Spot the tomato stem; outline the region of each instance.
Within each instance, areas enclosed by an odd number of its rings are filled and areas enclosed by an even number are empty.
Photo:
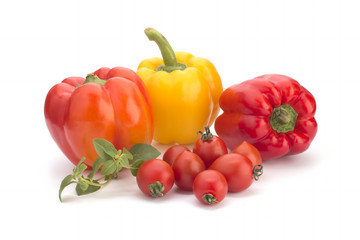
[[[212,133],[210,131],[209,126],[205,126],[204,129],[205,127],[205,133],[204,133],[200,131],[197,132],[198,135],[200,132],[201,136],[201,140],[204,141],[208,141],[212,139],[213,137]]]
[[[163,185],[160,181],[157,181],[153,184],[149,184],[148,187],[149,187],[151,196],[156,197],[158,197],[163,196],[163,192],[165,188]]]
[[[253,172],[255,181],[257,181],[259,178],[263,173],[263,166],[259,164],[257,165],[255,165],[253,169]]]
[[[204,194],[202,198],[204,202],[210,205],[212,205],[218,202],[216,199],[216,197],[211,194]]]

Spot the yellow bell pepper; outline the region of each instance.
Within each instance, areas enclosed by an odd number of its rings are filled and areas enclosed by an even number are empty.
[[[194,56],[185,52],[174,52],[172,48],[164,36],[154,29],[146,28],[145,33],[151,41],[155,41],[160,48],[163,59],[157,57],[144,60],[139,64],[137,73],[143,81],[149,94],[153,109],[154,123],[154,139],[163,144],[177,143],[180,144],[189,144],[193,143],[198,139],[197,132],[207,126],[211,126],[219,112],[219,98],[223,90],[220,77],[216,69],[212,63],[206,59]]]

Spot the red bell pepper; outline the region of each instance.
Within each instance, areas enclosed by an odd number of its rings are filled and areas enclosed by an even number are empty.
[[[263,160],[277,158],[289,154],[297,154],[303,152],[309,147],[317,132],[317,123],[314,117],[316,109],[316,105],[315,100],[311,93],[301,86],[298,82],[291,78],[283,75],[270,74],[265,75],[231,86],[223,92],[220,98],[220,106],[225,112],[215,120],[215,129],[217,133],[225,142],[230,149],[233,149],[245,141],[255,146],[261,154]]]
[[[71,77],[67,78],[60,83],[51,88],[47,95],[45,103],[44,112],[47,125],[51,135],[62,151],[70,161],[76,165],[83,156],[86,157],[85,164],[91,167],[97,156],[91,140],[95,138],[103,138],[113,143],[116,149],[128,148],[137,143],[151,143],[153,135],[153,120],[150,102],[145,87],[140,78],[135,72],[129,69],[121,67],[113,68],[101,68],[92,74],[89,74],[85,79],[81,77]]]

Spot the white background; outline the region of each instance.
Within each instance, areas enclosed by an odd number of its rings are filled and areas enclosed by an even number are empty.
[[[220,0],[194,1],[56,1],[14,1],[0,2],[0,19],[1,143],[0,239],[46,238],[54,239],[279,239],[358,239],[359,193],[359,118],[360,18],[358,1],[323,0],[231,1]],[[191,193],[183,193],[175,187],[163,198],[153,199],[142,194],[138,189],[134,178],[127,172],[122,173],[119,179],[98,192],[87,196],[77,197],[72,186],[63,191],[64,203],[60,203],[57,195],[61,179],[72,171],[72,165],[64,156],[50,136],[44,121],[43,108],[46,93],[54,85],[69,76],[83,76],[103,66],[124,66],[135,70],[142,59],[160,55],[155,43],[148,41],[142,30],[150,26],[156,28],[166,36],[175,50],[188,52],[208,59],[213,62],[222,78],[224,89],[234,84],[267,73],[278,73],[294,77],[316,97],[318,109],[316,116],[319,126],[318,133],[307,153],[266,162],[264,175],[246,191],[228,195],[223,202],[213,207],[200,204]],[[158,146],[163,152],[166,146]]]

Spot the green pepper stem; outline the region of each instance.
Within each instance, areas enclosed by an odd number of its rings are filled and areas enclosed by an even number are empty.
[[[144,31],[150,41],[155,41],[158,46],[161,52],[162,57],[165,65],[160,65],[157,70],[158,71],[164,71],[171,72],[175,70],[182,70],[186,68],[186,64],[178,63],[176,57],[175,53],[167,40],[161,33],[156,30],[152,28],[146,28]]]
[[[287,124],[291,121],[291,117],[289,113],[285,111],[281,108],[277,108],[275,111],[275,114],[277,118],[278,116],[279,123],[283,124]]]
[[[294,130],[296,123],[296,122],[298,115],[294,109],[288,104],[284,105],[282,105],[273,109],[273,113],[271,117],[270,118],[270,124],[274,130],[278,132],[279,133],[284,133],[289,132]]]
[[[156,30],[152,28],[145,28],[145,33],[150,41],[155,41],[158,46],[160,49],[164,62],[166,66],[172,66],[176,67],[178,65],[176,57],[174,52],[171,46],[167,40],[161,33]]]
[[[106,83],[106,80],[103,80],[101,79],[97,76],[92,73],[91,73],[89,74],[88,74],[83,84],[83,85],[87,83],[94,82],[92,83],[96,83],[102,86]]]

